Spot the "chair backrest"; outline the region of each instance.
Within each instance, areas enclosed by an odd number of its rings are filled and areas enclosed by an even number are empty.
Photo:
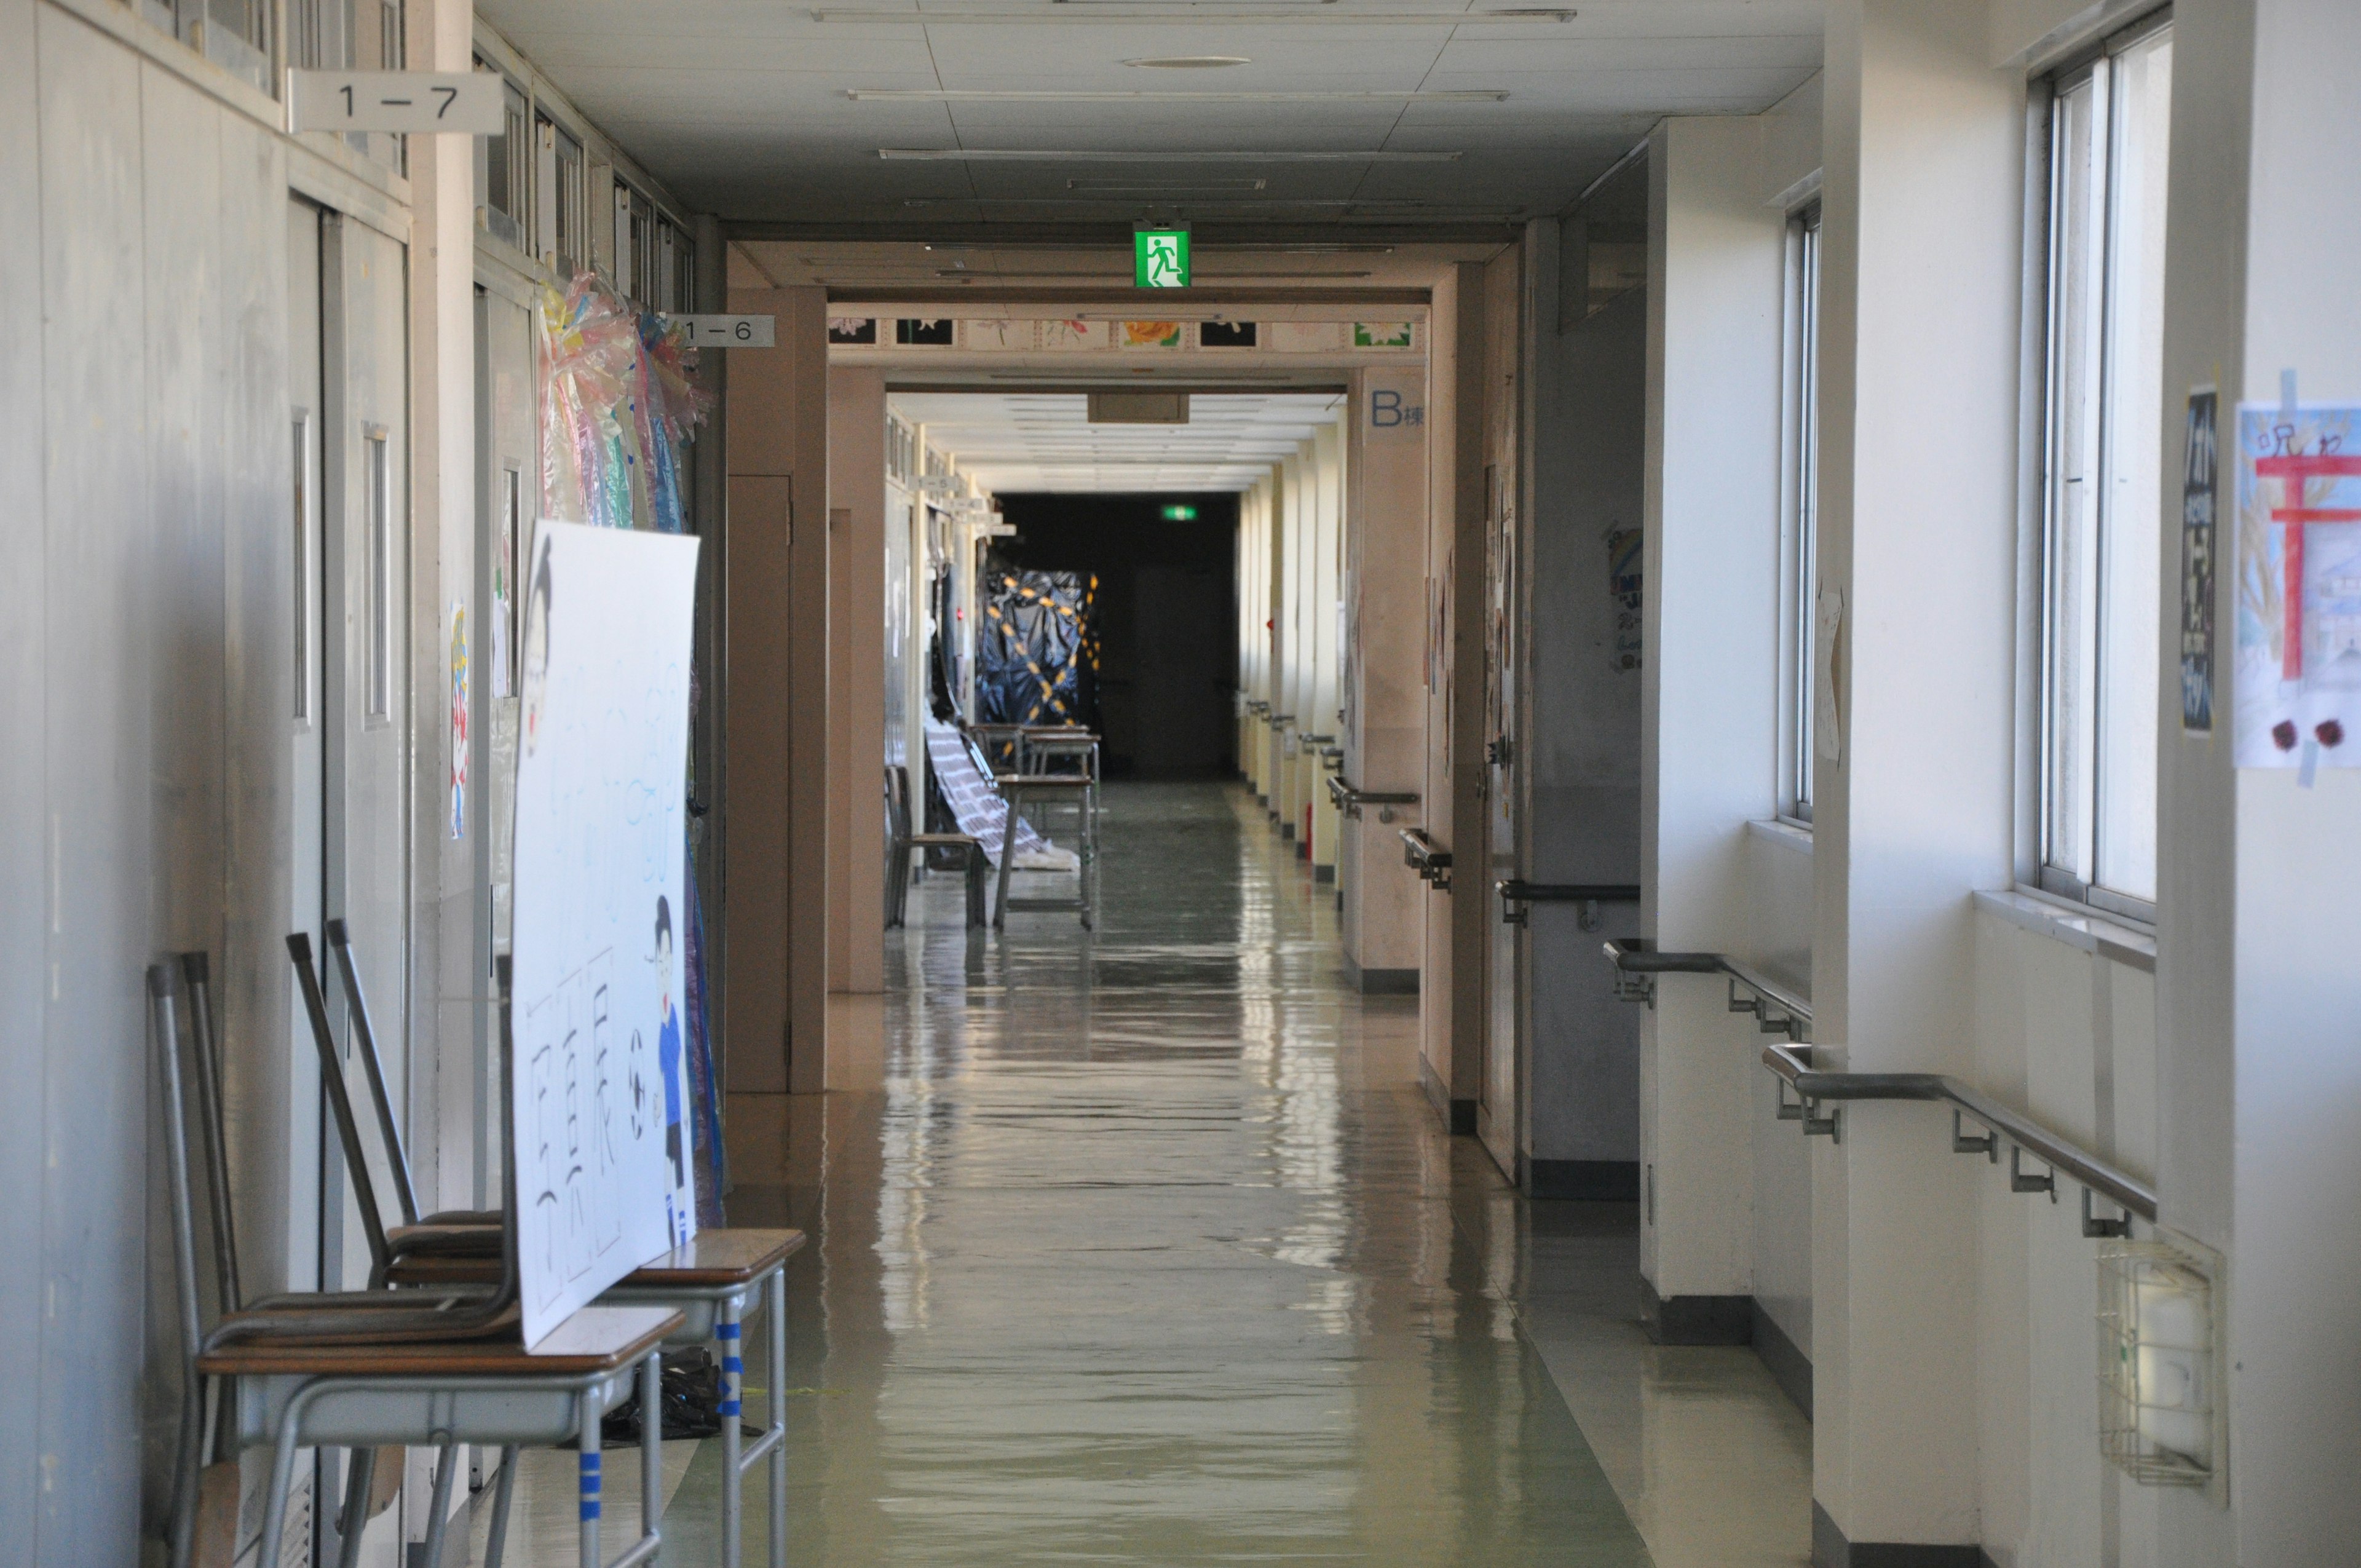
[[[909,798],[908,771],[905,765],[886,764],[884,769],[884,780],[887,830],[892,845],[898,846],[906,844],[912,834]]]

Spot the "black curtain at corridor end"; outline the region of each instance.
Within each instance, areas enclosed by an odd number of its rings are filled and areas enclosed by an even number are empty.
[[[1238,651],[1233,570],[1238,498],[1228,493],[1003,494],[998,498],[1014,534],[995,542],[1002,570],[1071,574],[1096,580],[1092,725],[1103,736],[1102,764],[1107,777],[1152,779],[1224,778],[1235,773],[1232,704]]]
[[[1100,656],[1095,631],[1097,578],[1093,573],[1028,570],[1008,565],[995,553],[988,553],[983,565],[982,620],[976,638],[976,698],[979,722],[1034,725],[1078,725],[1096,730],[1099,719],[1095,677]]]

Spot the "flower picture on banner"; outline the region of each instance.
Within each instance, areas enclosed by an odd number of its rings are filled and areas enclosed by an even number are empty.
[[[521,581],[525,598],[515,826],[511,1147],[517,1162],[517,1233],[525,1341],[531,1345],[636,1266],[690,1238],[695,1231],[693,1122],[684,1052],[684,815],[693,602],[697,544],[696,538],[544,521]]]
[[[2361,750],[2350,739],[2361,718],[2361,406],[2245,404],[2238,410],[2236,490],[2235,764],[2242,768],[2361,767]]]

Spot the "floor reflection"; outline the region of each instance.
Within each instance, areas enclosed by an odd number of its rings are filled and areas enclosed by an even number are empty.
[[[889,935],[882,1088],[796,1102],[787,1130],[786,1182],[733,1193],[732,1221],[801,1224],[814,1238],[791,1272],[794,1561],[799,1564],[1088,1563],[1646,1563],[1647,1552],[1515,1315],[1515,1246],[1455,1220],[1454,1203],[1499,1182],[1457,1157],[1414,1088],[1415,998],[1361,998],[1341,980],[1331,889],[1313,883],[1235,786],[1119,785],[1107,789],[1103,915],[1095,935],[1062,915],[1013,915],[1005,936],[966,933],[951,877],[914,889],[909,929]],[[693,1562],[710,1459],[702,1453],[672,1512],[683,1562]]]

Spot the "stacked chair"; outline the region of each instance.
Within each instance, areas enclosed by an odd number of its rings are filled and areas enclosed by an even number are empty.
[[[352,1451],[339,1519],[344,1568],[357,1563],[362,1528],[393,1491],[377,1475],[379,1449],[426,1443],[439,1451],[423,1563],[442,1568],[458,1443],[499,1445],[502,1456],[485,1564],[499,1568],[521,1448],[578,1446],[582,1568],[622,1568],[653,1560],[661,1545],[662,1350],[721,1341],[722,1531],[727,1564],[741,1563],[743,1472],[770,1460],[769,1564],[785,1564],[785,1264],[804,1241],[799,1232],[712,1229],[631,1274],[528,1350],[522,1343],[511,1159],[502,1210],[421,1214],[345,927],[331,921],[328,930],[401,1223],[385,1226],[307,937],[287,938],[350,1184],[370,1251],[371,1290],[283,1295],[241,1306],[228,1201],[218,1070],[204,954],[186,955],[221,1312],[210,1333],[202,1329],[175,999],[168,970],[149,970],[150,1021],[167,1093],[181,1326],[191,1352],[172,1511],[170,1568],[228,1568],[235,1550],[238,1450],[267,1443],[274,1451],[258,1563],[277,1563],[299,1448],[338,1445]],[[631,1398],[636,1379],[642,1417],[642,1531],[611,1563],[600,1552],[603,1415]],[[748,1446],[740,1427],[743,1309],[759,1289],[769,1317],[769,1426]],[[507,964],[499,971],[503,1127],[511,1125]]]

